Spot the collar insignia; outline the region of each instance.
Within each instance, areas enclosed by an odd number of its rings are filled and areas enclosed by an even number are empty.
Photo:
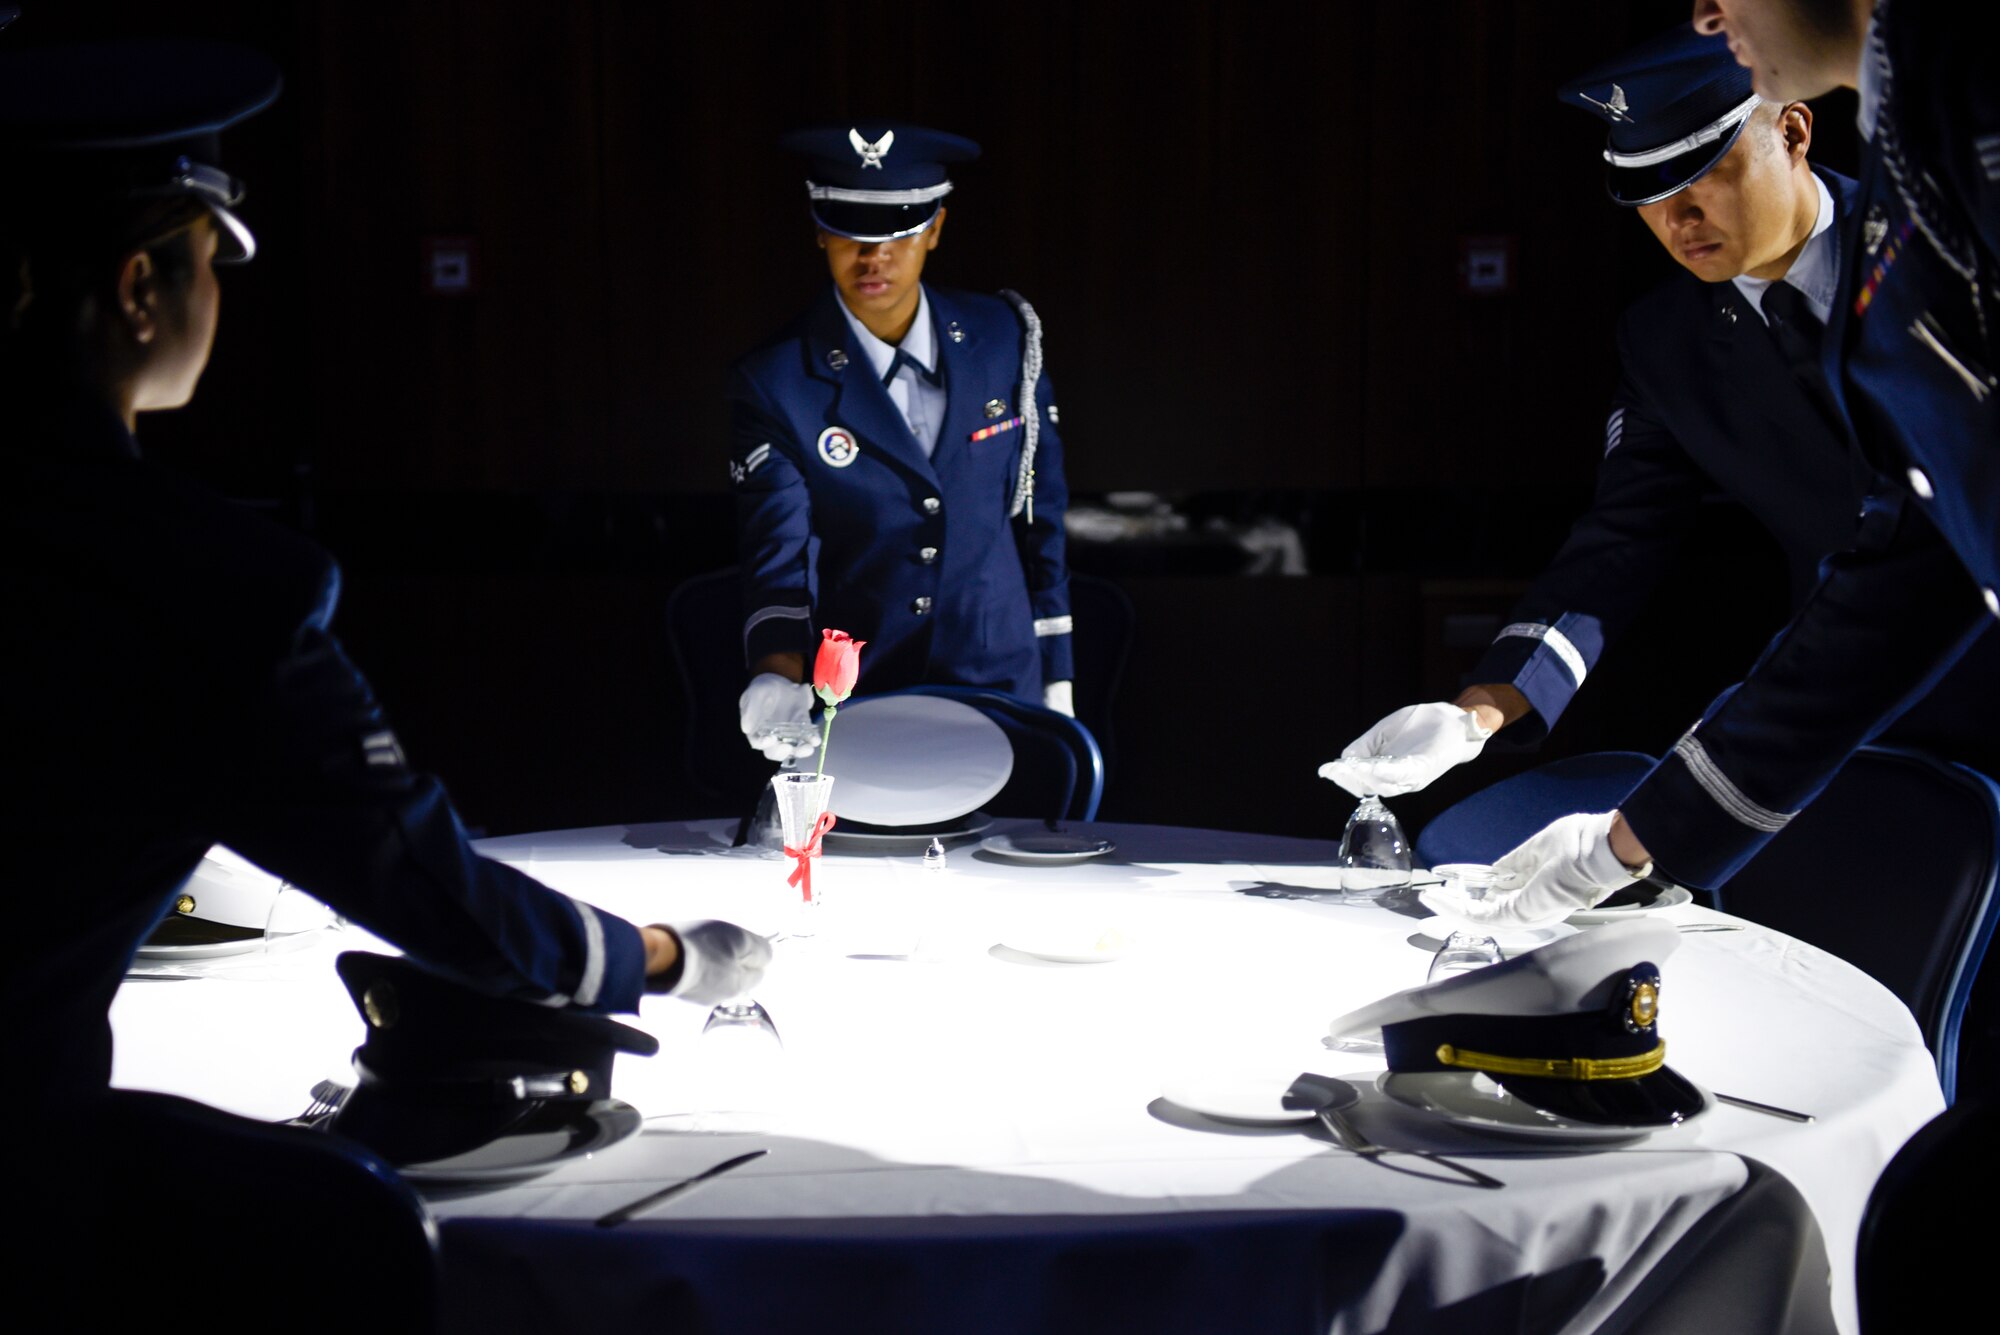
[[[863,138],[857,129],[851,128],[849,134],[849,142],[862,160],[862,168],[882,169],[882,159],[891,148],[895,137],[893,130],[885,131],[880,139],[871,143]]]

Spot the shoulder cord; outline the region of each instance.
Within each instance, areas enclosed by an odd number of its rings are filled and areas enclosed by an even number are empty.
[[[1908,162],[1896,120],[1894,73],[1888,54],[1886,34],[1891,6],[1887,0],[1880,0],[1875,8],[1869,46],[1863,57],[1872,63],[1879,79],[1881,102],[1876,132],[1884,164],[1904,208],[1938,256],[1969,285],[1980,341],[1986,343],[1989,335],[1978,268],[1978,246],[1958,235],[1935,179]]]
[[[1028,524],[1033,525],[1034,462],[1039,440],[1039,409],[1036,400],[1042,369],[1041,323],[1032,305],[1018,293],[1004,288],[1000,295],[1013,306],[1024,327],[1020,397],[1024,432],[1016,487],[1009,515],[1010,519],[1022,515],[1025,509]]]

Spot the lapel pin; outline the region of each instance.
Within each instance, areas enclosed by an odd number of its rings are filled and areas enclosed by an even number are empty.
[[[826,362],[829,367],[836,372],[844,370],[850,360],[844,350],[836,348],[829,351],[826,355]]]
[[[842,427],[835,426],[827,428],[820,433],[816,443],[817,452],[826,464],[835,468],[844,468],[852,464],[858,456],[858,444],[853,434]]]
[[[1877,204],[1871,208],[1863,223],[1862,236],[1865,250],[1871,255],[1876,254],[1886,236],[1888,228],[1886,217],[1881,206]]]
[[[958,321],[950,321],[947,327],[947,337],[955,344],[963,343],[964,333]]]
[[[1006,403],[998,397],[987,401],[984,406],[984,413],[987,418],[992,419],[998,418],[1006,414]]]

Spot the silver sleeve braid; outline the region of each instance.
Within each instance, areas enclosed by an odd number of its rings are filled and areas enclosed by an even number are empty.
[[[1042,369],[1041,323],[1032,305],[1014,290],[1002,290],[1001,295],[1014,307],[1024,327],[1021,386],[1019,400],[1023,408],[1024,434],[1016,486],[1009,517],[1019,517],[1031,503],[1034,487],[1034,462],[1039,440],[1039,410],[1036,400]]]

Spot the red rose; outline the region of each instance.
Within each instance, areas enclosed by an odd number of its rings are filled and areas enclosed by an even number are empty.
[[[845,701],[852,692],[857,681],[859,652],[866,642],[853,640],[845,631],[825,629],[814,666],[813,683],[815,691],[828,706],[836,706]]]

